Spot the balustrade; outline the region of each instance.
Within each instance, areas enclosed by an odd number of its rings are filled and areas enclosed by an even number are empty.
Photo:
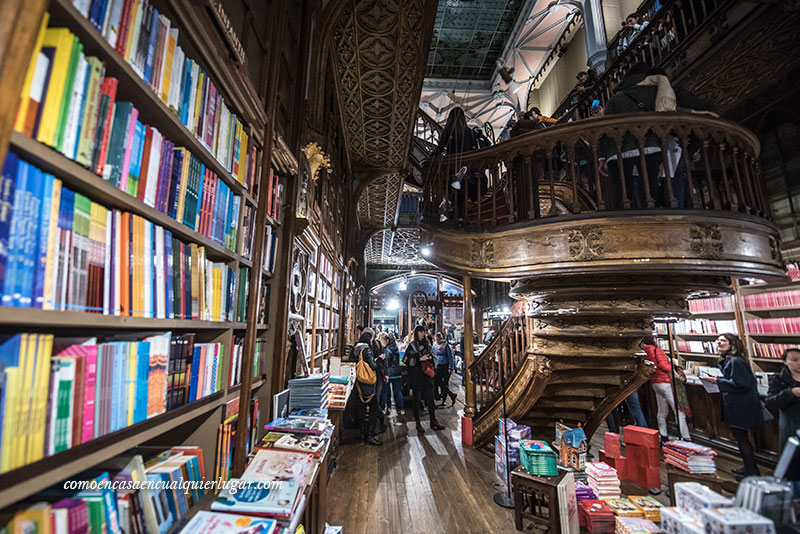
[[[594,118],[560,125],[526,134],[482,150],[430,159],[426,164],[423,197],[423,224],[444,227],[497,227],[523,221],[547,220],[589,212],[609,212],[650,211],[662,213],[680,210],[726,211],[766,217],[767,209],[758,163],[760,144],[751,132],[734,123],[700,114],[661,113],[642,113]]]

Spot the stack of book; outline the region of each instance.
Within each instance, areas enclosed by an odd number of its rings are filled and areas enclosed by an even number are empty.
[[[661,532],[660,527],[650,520],[642,518],[626,517],[616,517],[616,534],[657,534]]]
[[[330,408],[344,408],[347,400],[348,390],[350,386],[350,376],[336,376],[330,375],[330,388],[328,404]]]
[[[272,519],[252,516],[243,516],[221,512],[199,511],[186,526],[182,532],[197,534],[272,534],[279,531],[276,520]]]
[[[587,500],[596,500],[597,496],[592,489],[588,484],[580,481],[576,481],[576,497],[578,501]]]
[[[689,310],[693,313],[734,311],[732,297],[726,296],[727,297],[712,298],[690,299],[688,300]]]
[[[715,460],[716,452],[709,447],[704,446],[691,442],[679,441],[668,441],[663,446],[664,455],[665,462],[682,470],[692,473],[712,473],[716,472]]]
[[[617,472],[614,468],[603,462],[591,462],[587,464],[586,471],[589,485],[599,499],[612,498],[620,498],[620,481],[618,477]]]
[[[611,508],[603,500],[583,500],[578,503],[579,524],[593,534],[609,534],[615,532],[615,517]]]
[[[759,294],[748,295],[744,295],[742,299],[744,309],[786,307],[791,307],[795,308],[800,307],[800,289],[795,289],[791,290],[777,291]]]
[[[302,409],[326,409],[328,406],[328,398],[330,389],[329,384],[329,373],[317,373],[307,377],[290,379],[289,382],[289,410]]]
[[[608,498],[603,499],[614,512],[615,516],[622,517],[641,518],[643,515],[640,509],[634,505],[631,501],[625,498]]]
[[[170,231],[134,214],[106,208],[63,186],[61,181],[20,159],[9,151],[2,169],[2,200],[7,207],[4,221],[0,221],[0,287],[2,291],[1,305],[56,310],[80,311],[133,317],[232,321],[237,277],[227,265],[207,260],[205,247],[185,243],[173,237]]]
[[[773,334],[800,333],[800,317],[781,317],[782,318],[746,319],[746,325],[747,329],[750,333],[769,334]]]
[[[664,506],[658,501],[650,496],[629,496],[628,498],[635,506],[641,510],[644,518],[657,523],[661,523],[661,510]]]
[[[0,340],[0,365],[3,371],[3,386],[0,392],[0,473],[11,470],[145,420],[221,390],[221,357],[224,347],[218,343],[194,344],[194,334],[174,336],[170,333],[124,338],[114,337],[102,344],[95,338],[56,338],[48,334],[25,334],[7,335]]]
[[[155,534],[166,532],[186,515],[204,496],[205,473],[202,448],[189,446],[169,449],[146,461],[139,455],[119,457],[109,462],[108,470],[88,482],[97,482],[96,489],[85,489],[77,492],[56,486],[46,491],[44,496],[49,502],[24,503],[4,518],[3,532],[107,532],[111,533],[132,532]],[[112,490],[111,483],[129,486],[124,489]],[[131,482],[140,483],[136,488]],[[169,488],[182,488],[177,491]]]
[[[556,476],[558,473],[558,456],[546,442],[533,440],[521,440],[519,445],[520,453],[520,459],[523,466],[531,475],[542,476]]]

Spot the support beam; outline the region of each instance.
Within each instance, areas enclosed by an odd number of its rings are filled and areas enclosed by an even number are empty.
[[[471,418],[475,415],[475,387],[469,372],[469,368],[474,361],[473,330],[473,320],[471,278],[468,274],[463,277],[463,295],[464,293],[463,303],[464,339],[462,350],[464,359],[465,399],[465,403],[464,416]]]
[[[607,54],[607,44],[603,13],[602,8],[602,0],[581,0],[581,10],[586,31],[587,63],[589,67],[600,73],[604,73]]]

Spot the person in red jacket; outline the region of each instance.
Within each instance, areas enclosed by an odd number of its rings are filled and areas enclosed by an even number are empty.
[[[671,379],[673,371],[671,363],[662,349],[657,347],[655,337],[646,335],[643,339],[643,345],[647,359],[656,364],[656,371],[649,381],[656,395],[658,409],[657,414],[658,424],[662,442],[668,439],[667,426],[667,417],[669,413],[669,409],[678,414],[680,433],[683,440],[690,441],[691,439],[686,419],[686,415],[683,411],[677,410],[671,384]]]

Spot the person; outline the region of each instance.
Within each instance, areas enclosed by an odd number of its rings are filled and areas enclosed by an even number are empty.
[[[648,26],[649,22],[646,20],[640,20],[639,16],[635,13],[630,13],[622,23],[623,29],[620,34],[617,50],[617,56],[621,55],[643,30]]]
[[[668,440],[667,423],[667,418],[670,409],[678,415],[680,436],[683,441],[691,441],[685,413],[676,409],[675,398],[673,394],[671,377],[673,372],[671,363],[662,349],[657,346],[655,336],[645,336],[642,341],[647,359],[655,364],[657,370],[649,380],[656,396],[657,404],[657,420],[662,443]]]
[[[483,341],[485,345],[489,345],[491,342],[495,334],[495,327],[493,326],[484,334],[484,337]]]
[[[378,402],[375,394],[376,390],[375,384],[369,384],[357,381],[356,386],[360,404],[360,418],[361,442],[371,445],[382,445],[382,442],[375,437],[374,432],[378,414]],[[367,327],[362,330],[361,336],[353,350],[357,360],[362,359],[374,372],[377,368],[372,351],[371,344],[374,332],[371,328]]]
[[[452,348],[444,338],[442,333],[437,333],[435,337],[435,342],[433,346],[433,352],[436,357],[436,372],[435,376],[437,389],[436,394],[436,400],[442,399],[441,407],[445,407],[448,396],[454,407],[457,395],[449,390],[449,379],[454,368],[455,360]]]
[[[718,367],[722,374],[718,377],[707,377],[702,379],[718,385],[721,395],[723,421],[730,427],[739,448],[744,464],[743,469],[731,471],[739,479],[745,476],[756,476],[760,474],[755,459],[754,450],[749,438],[749,432],[759,430],[763,425],[763,417],[758,394],[756,380],[749,363],[744,356],[744,348],[741,340],[733,334],[727,333],[719,336],[717,340],[718,353],[721,357]]]
[[[588,71],[583,71],[579,72],[576,76],[578,82],[576,86],[576,91],[581,94],[591,90],[598,80],[597,77],[592,70]]]
[[[767,408],[778,414],[779,432],[779,449],[782,450],[788,438],[796,433],[800,427],[800,348],[788,348],[782,354],[782,359],[785,367],[778,373],[772,377],[769,386],[768,394],[765,401]]]
[[[424,401],[430,415],[430,429],[435,430],[441,430],[445,428],[435,419],[435,405],[433,395],[433,377],[429,376],[423,372],[423,362],[428,361],[432,363],[433,357],[430,345],[427,340],[424,326],[417,326],[414,331],[413,340],[408,346],[404,355],[404,362],[407,367],[409,387],[412,391],[412,407],[418,433],[425,433],[420,421],[420,401]]]
[[[436,155],[440,155],[444,153],[451,155],[473,150],[477,147],[473,129],[467,127],[466,115],[461,107],[456,106],[450,111],[444,127],[440,135],[439,143],[436,149]]]
[[[630,413],[634,425],[640,427],[647,428],[647,422],[645,416],[641,407],[641,403],[639,397],[638,390],[634,390],[626,399],[626,404]]]
[[[531,131],[543,129],[557,122],[558,120],[541,114],[541,112],[538,107],[533,107],[522,115],[511,130],[510,135],[511,137],[515,137]]]
[[[398,412],[404,409],[402,390],[402,378],[400,366],[399,348],[393,335],[389,334],[385,334],[380,340],[383,347],[387,369],[387,383],[384,385],[379,403],[381,410],[385,412],[386,407],[389,403],[390,390],[394,399],[395,407]]]
[[[707,114],[717,118],[714,105],[681,88],[673,88],[663,69],[650,69],[646,63],[640,62],[631,66],[622,82],[615,88],[614,94],[606,103],[603,109],[603,116],[627,113],[658,112],[676,111]],[[646,172],[650,196],[656,206],[668,206],[666,187],[660,187],[659,176],[662,163],[661,144],[656,134],[648,133],[644,140],[645,165],[642,170],[637,141],[630,133],[624,136],[619,150],[622,154],[622,167],[627,195],[634,209],[641,209],[648,206],[644,186],[644,173]],[[619,166],[616,143],[604,136],[599,145],[599,169],[601,174],[608,176],[615,184],[619,177]],[[684,204],[683,180],[677,180],[671,177],[674,195],[680,209]],[[609,200],[624,204],[621,194]],[[633,174],[635,169],[639,177]]]
[[[474,148],[479,149],[487,148],[491,146],[491,143],[479,126],[474,126],[472,129],[476,147]]]
[[[385,332],[381,331],[375,337],[372,342],[371,347],[376,366],[375,368],[376,374],[376,380],[375,397],[378,402],[376,420],[377,428],[375,433],[379,434],[386,431],[385,416],[384,408],[380,406],[380,400],[384,394],[384,389],[388,389],[388,366],[383,344],[380,340],[381,336],[386,336]]]

